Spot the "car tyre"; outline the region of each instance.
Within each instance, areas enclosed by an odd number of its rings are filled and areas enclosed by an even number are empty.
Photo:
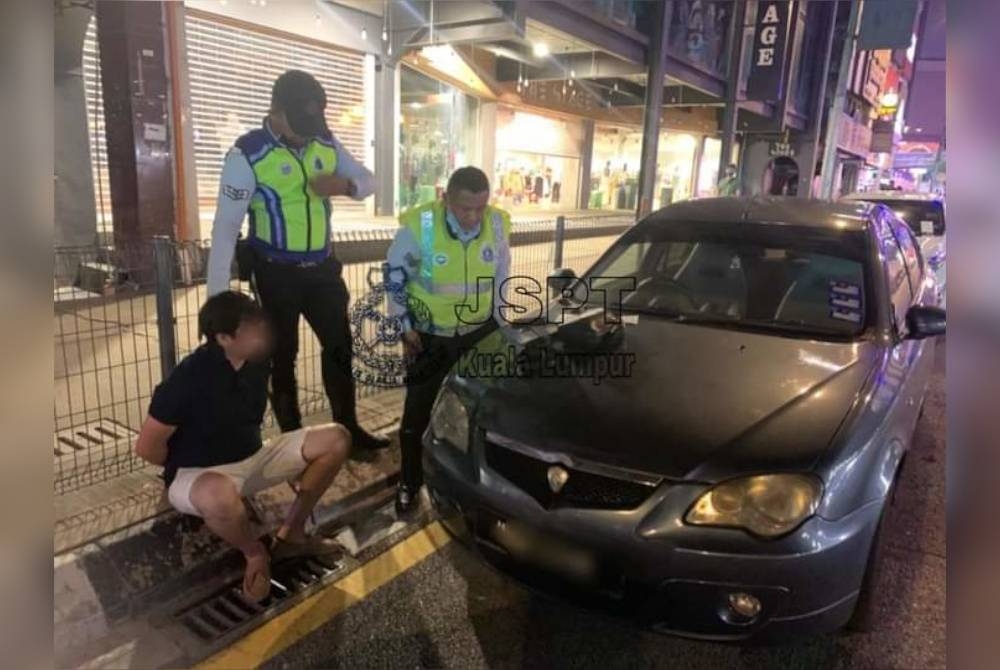
[[[869,554],[857,601],[853,612],[845,627],[845,631],[855,633],[872,633],[876,628],[879,592],[882,581],[885,548],[887,535],[885,528],[895,500],[896,483],[900,477],[898,473],[886,498]]]

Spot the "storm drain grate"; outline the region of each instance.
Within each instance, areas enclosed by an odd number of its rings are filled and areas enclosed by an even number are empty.
[[[103,418],[93,422],[59,431],[55,436],[54,453],[56,457],[62,457],[78,452],[111,448],[118,442],[124,440],[132,440],[138,435],[136,431],[118,422]]]
[[[312,590],[323,584],[324,579],[343,566],[342,560],[332,560],[321,557],[295,559],[272,566],[272,594],[261,603],[253,603],[244,598],[241,591],[241,581],[233,582],[205,598],[176,612],[173,616],[205,643],[217,642],[228,635],[258,620],[262,622],[281,609],[293,597]]]

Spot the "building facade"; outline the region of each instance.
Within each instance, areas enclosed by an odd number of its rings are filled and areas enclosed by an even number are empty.
[[[329,96],[328,121],[345,145],[374,170],[379,186],[366,203],[336,202],[337,220],[372,220],[439,197],[449,173],[462,164],[478,164],[489,174],[496,203],[527,216],[583,209],[647,212],[684,198],[713,196],[726,165],[736,165],[742,194],[819,195],[824,167],[835,194],[890,184],[914,67],[916,35],[933,1],[903,0],[914,8],[903,48],[862,48],[879,42],[853,38],[868,29],[850,2],[738,0],[568,0],[452,3],[423,1],[305,0],[294,2],[189,0],[182,2],[66,4],[57,10],[57,104],[65,123],[59,140],[69,164],[91,169],[57,181],[57,244],[135,244],[155,233],[189,240],[209,237],[222,157],[237,136],[258,124],[267,111],[271,81],[286,68],[306,69],[323,81]]]

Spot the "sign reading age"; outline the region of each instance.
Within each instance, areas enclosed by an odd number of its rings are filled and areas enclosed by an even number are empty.
[[[747,100],[767,101],[779,100],[783,87],[785,54],[788,29],[790,1],[785,0],[761,1],[758,6],[754,39],[754,47],[747,87]]]

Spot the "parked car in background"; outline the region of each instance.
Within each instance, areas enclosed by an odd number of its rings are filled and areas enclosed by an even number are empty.
[[[919,416],[934,356],[935,336],[945,333],[944,310],[926,305],[929,286],[911,231],[884,205],[775,198],[712,198],[679,203],[656,212],[629,230],[579,280],[566,271],[556,279],[567,282],[560,304],[569,310],[561,321],[504,326],[482,341],[472,356],[496,362],[515,355],[517,369],[460,362],[441,388],[425,438],[424,467],[431,498],[446,527],[489,563],[535,589],[609,608],[659,631],[715,640],[785,639],[844,627],[871,628],[888,510]],[[616,356],[632,356],[633,363],[597,381],[595,369],[614,370]]]
[[[864,192],[849,194],[846,199],[854,201],[861,200],[884,204],[895,212],[901,219],[907,223],[918,238],[922,255],[930,269],[937,285],[936,294],[940,306],[945,308],[946,292],[946,280],[945,203],[944,199],[933,194],[895,191]]]

